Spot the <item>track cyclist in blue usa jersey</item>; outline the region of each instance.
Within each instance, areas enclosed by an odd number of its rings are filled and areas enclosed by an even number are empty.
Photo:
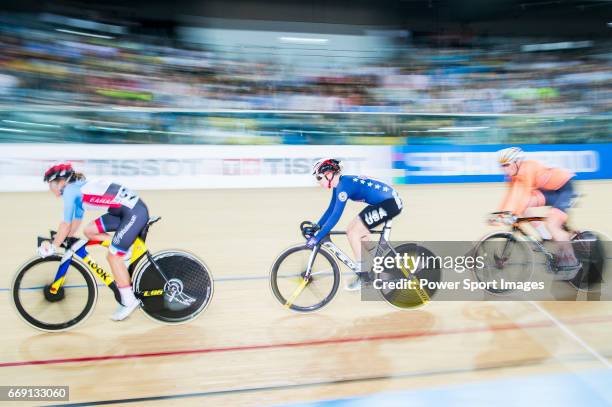
[[[134,192],[121,185],[104,181],[88,181],[83,174],[75,172],[70,163],[56,163],[44,173],[44,181],[48,183],[50,191],[57,197],[63,200],[63,219],[51,244],[46,240],[38,249],[39,256],[46,257],[57,252],[62,242],[69,236],[73,236],[77,231],[82,221],[85,209],[100,209],[108,212],[87,225],[84,229],[84,235],[90,240],[101,241],[110,240],[109,232],[115,231],[107,258],[121,295],[121,303],[110,319],[117,321],[125,319],[138,307],[140,302],[134,295],[129,274],[124,259],[129,262],[131,246],[148,222],[149,214],[146,205]]]
[[[360,289],[362,280],[366,279],[368,272],[363,270],[363,266],[361,258],[361,243],[370,239],[370,230],[398,215],[402,209],[402,202],[397,193],[392,187],[378,180],[363,176],[351,175],[342,175],[341,161],[331,158],[318,160],[314,165],[312,172],[321,187],[325,189],[333,189],[331,200],[327,209],[313,229],[307,242],[308,247],[313,247],[323,240],[338,222],[349,199],[358,202],[364,202],[368,204],[350,223],[346,231],[349,242],[358,264],[359,273],[345,288],[350,291]]]

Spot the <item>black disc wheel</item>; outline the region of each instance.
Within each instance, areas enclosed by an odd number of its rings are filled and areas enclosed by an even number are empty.
[[[605,253],[605,246],[601,238],[595,232],[589,231],[584,231],[576,234],[571,240],[575,256],[580,262],[582,266],[578,273],[572,279],[568,281],[572,286],[581,291],[592,291],[599,290],[604,277],[605,263],[606,254]]]
[[[142,301],[142,308],[146,315],[157,321],[168,324],[178,324],[192,320],[202,313],[210,303],[213,295],[214,289],[212,276],[207,266],[194,255],[183,251],[172,250],[155,253],[152,257],[154,264],[148,259],[143,263],[143,267],[136,271],[133,284],[136,296]],[[163,275],[159,272],[155,265],[161,270]]]
[[[396,308],[409,309],[419,307],[431,301],[437,289],[435,284],[432,289],[430,285],[421,286],[421,281],[426,280],[430,282],[439,282],[441,277],[441,270],[439,266],[433,263],[427,265],[423,262],[414,263],[416,257],[429,258],[434,257],[433,253],[426,248],[414,243],[404,243],[387,252],[383,258],[389,257],[395,259],[398,255],[401,260],[398,265],[397,261],[392,262],[393,266],[385,269],[379,273],[371,273],[372,285],[368,284],[368,289],[377,290],[383,299]]]

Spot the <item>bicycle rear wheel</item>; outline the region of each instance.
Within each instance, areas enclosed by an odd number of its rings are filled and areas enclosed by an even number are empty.
[[[48,290],[53,282],[61,261],[61,256],[54,255],[44,258],[33,258],[23,265],[17,272],[14,278],[11,290],[11,297],[19,316],[29,325],[40,330],[50,332],[64,331],[72,328],[87,319],[93,310],[97,299],[97,286],[94,278],[85,267],[76,261],[72,261],[66,274],[63,285],[55,295]]]
[[[601,239],[596,232],[590,231],[579,232],[571,239],[573,248],[577,259],[581,262],[582,266],[580,270],[573,279],[567,281],[576,289],[582,291],[591,291],[598,290],[603,279],[603,275],[605,266],[605,249]]]
[[[133,284],[135,295],[142,301],[142,309],[146,315],[157,321],[168,324],[176,324],[188,322],[194,319],[205,310],[210,303],[214,290],[214,285],[211,273],[206,265],[194,255],[184,251],[168,250],[152,255],[152,259],[162,271],[168,280],[166,281],[151,262],[147,258],[135,273]]]
[[[481,256],[484,260],[484,267],[473,269],[474,276],[479,282],[492,283],[487,285],[486,291],[495,294],[507,294],[515,290],[509,288],[501,288],[515,286],[512,284],[506,284],[502,285],[502,280],[505,282],[529,282],[533,274],[533,253],[527,242],[519,240],[511,232],[498,232],[489,235],[479,242],[474,249],[474,257]]]
[[[400,268],[395,262],[392,268],[386,268],[382,273],[374,273],[374,279],[379,279],[381,284],[387,284],[394,283],[396,288],[374,288],[382,297],[385,301],[397,308],[404,309],[410,309],[422,306],[429,302],[437,291],[437,287],[431,288],[428,286],[421,288],[420,283],[421,279],[425,279],[431,282],[439,282],[441,277],[441,268],[434,263],[425,267],[423,262],[417,267],[413,264],[400,264]],[[427,258],[434,257],[433,253],[427,249],[415,243],[404,243],[387,252],[384,258],[388,257],[395,258],[397,254],[402,258],[414,259],[418,257]],[[412,286],[407,285],[409,281],[412,281]]]
[[[308,263],[312,250],[303,245],[298,245],[285,250],[274,262],[271,270],[270,281],[272,291],[276,299],[286,308],[299,312],[312,312],[322,308],[331,302],[338,290],[340,279],[340,275],[338,266],[332,255],[325,250],[320,248],[314,260],[310,278],[304,279]]]

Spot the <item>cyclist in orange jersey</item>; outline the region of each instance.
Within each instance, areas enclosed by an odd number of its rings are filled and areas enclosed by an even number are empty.
[[[541,221],[532,223],[543,239],[551,239],[560,243],[559,260],[558,266],[571,273],[578,270],[579,264],[569,243],[570,234],[563,228],[568,218],[567,209],[571,207],[574,194],[572,179],[576,174],[561,168],[548,167],[535,160],[525,160],[521,149],[516,147],[499,150],[499,163],[508,179],[510,186],[498,210],[509,212],[517,216],[535,216],[534,208],[550,206],[543,226]]]

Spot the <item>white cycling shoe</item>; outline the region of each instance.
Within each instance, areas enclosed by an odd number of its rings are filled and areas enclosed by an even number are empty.
[[[350,281],[345,285],[345,290],[348,291],[356,291],[361,289],[361,278],[357,275]]]
[[[121,321],[125,319],[140,306],[140,300],[135,299],[132,303],[126,306],[119,304],[118,307],[111,317],[111,320],[116,321]]]
[[[361,289],[363,282],[368,279],[367,278],[368,273],[362,272],[358,273],[355,273],[355,275],[353,279],[347,283],[344,287],[346,291],[357,291]]]

